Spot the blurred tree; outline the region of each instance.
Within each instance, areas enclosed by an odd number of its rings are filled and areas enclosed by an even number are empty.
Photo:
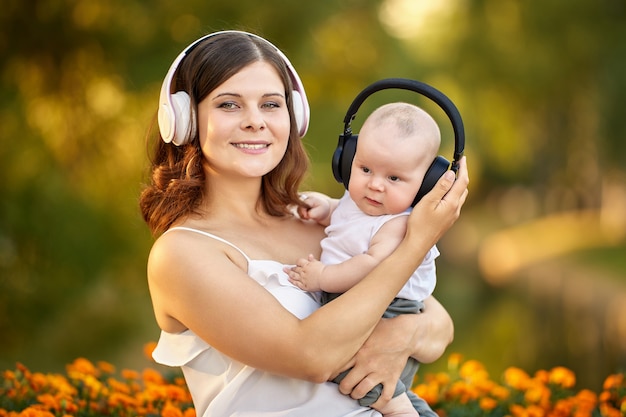
[[[453,73],[455,81],[462,87],[463,114],[471,121],[470,128],[474,140],[472,149],[481,155],[482,179],[490,183],[486,190],[512,182],[530,185],[538,194],[543,212],[599,207],[602,202],[602,182],[606,175],[622,167],[624,126],[616,122],[626,88],[623,75],[626,47],[621,40],[626,38],[626,4],[618,0],[564,2],[557,0],[545,2],[520,2],[513,0],[486,0],[482,1],[450,1],[459,7],[438,23],[441,28],[460,27],[459,32],[439,59],[428,62],[429,73]],[[425,42],[418,35],[405,41],[413,45]]]

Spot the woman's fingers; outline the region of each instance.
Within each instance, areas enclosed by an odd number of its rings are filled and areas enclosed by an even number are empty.
[[[449,192],[445,195],[444,199],[458,200],[461,207],[465,201],[467,197],[468,191],[469,178],[467,168],[467,162],[465,156],[460,159],[459,164],[459,168],[457,172],[456,179],[449,189]],[[444,182],[447,187],[447,178]]]

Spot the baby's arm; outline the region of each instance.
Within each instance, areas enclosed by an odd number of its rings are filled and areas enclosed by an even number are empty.
[[[295,267],[285,269],[293,284],[304,290],[311,291],[322,291],[334,293],[343,293],[361,280],[383,260],[395,250],[404,237],[406,229],[407,216],[399,216],[385,223],[374,236],[370,244],[367,252],[355,256],[339,264],[331,265],[324,265],[310,254],[308,258],[298,260]]]

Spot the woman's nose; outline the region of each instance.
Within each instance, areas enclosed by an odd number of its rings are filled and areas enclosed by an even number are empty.
[[[246,109],[244,118],[242,122],[242,128],[247,129],[257,130],[265,128],[265,120],[262,113],[258,108],[254,107],[250,107]]]

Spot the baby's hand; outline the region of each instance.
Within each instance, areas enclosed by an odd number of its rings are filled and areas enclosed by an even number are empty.
[[[321,225],[328,226],[333,209],[336,205],[337,200],[329,197],[324,194],[316,192],[309,192],[301,194],[301,198],[310,208],[304,208],[300,207],[298,210],[298,214],[302,219],[315,221]]]
[[[321,278],[324,267],[324,264],[318,260],[311,254],[306,258],[302,258],[297,261],[295,266],[291,267],[284,267],[283,269],[287,274],[291,283],[297,287],[305,291],[318,291],[322,290],[321,286]]]

